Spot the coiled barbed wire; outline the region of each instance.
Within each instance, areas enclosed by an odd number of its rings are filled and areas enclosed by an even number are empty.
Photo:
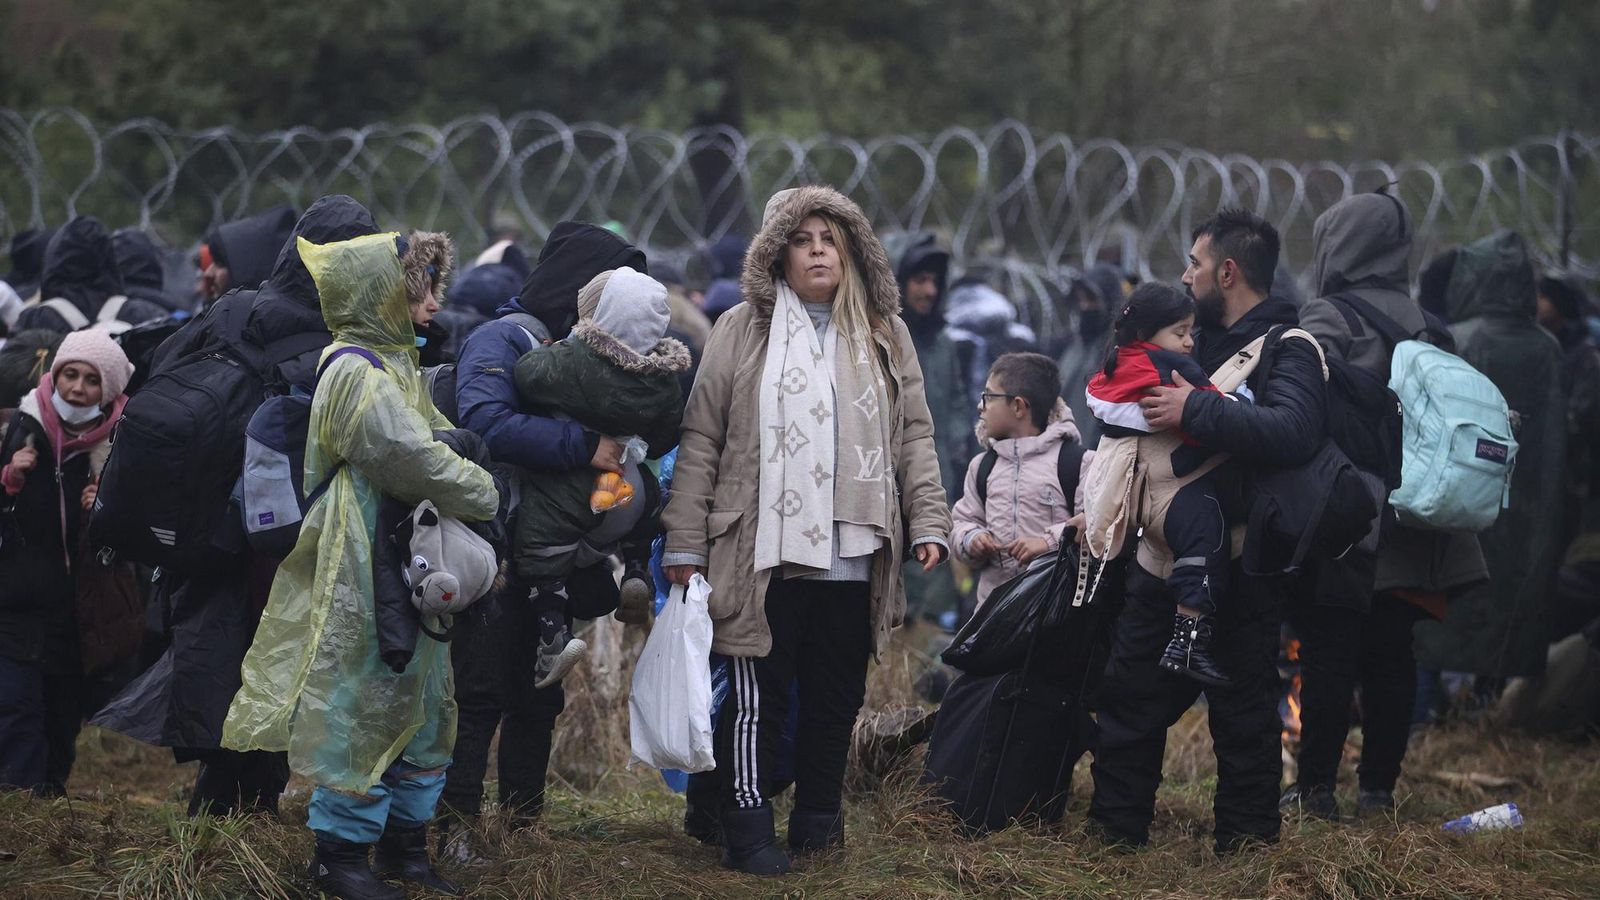
[[[957,266],[983,263],[1006,279],[1025,321],[1049,332],[1056,324],[1046,294],[1063,290],[1080,269],[1109,257],[1144,278],[1175,278],[1183,267],[1193,226],[1222,205],[1242,205],[1273,221],[1283,236],[1283,262],[1298,275],[1310,261],[1312,223],[1321,211],[1350,194],[1392,182],[1417,221],[1413,268],[1442,249],[1506,226],[1522,232],[1543,262],[1591,280],[1600,276],[1600,135],[1568,131],[1448,162],[1288,162],[1167,144],[1131,146],[1105,139],[1079,141],[1005,120],[982,132],[956,126],[930,136],[843,137],[745,134],[724,126],[677,132],[562,120],[548,113],[464,117],[440,126],[384,123],[327,131],[301,127],[251,134],[227,127],[183,131],[146,118],[99,126],[74,109],[51,108],[29,115],[0,109],[0,236],[85,213],[153,229],[175,244],[191,241],[216,224],[284,201],[301,209],[322,194],[344,191],[365,202],[385,226],[450,230],[465,249],[479,245],[507,223],[539,241],[563,218],[618,222],[647,251],[681,261],[730,232],[749,232],[771,192],[803,183],[829,183],[855,198],[882,231],[933,230],[949,241]]]

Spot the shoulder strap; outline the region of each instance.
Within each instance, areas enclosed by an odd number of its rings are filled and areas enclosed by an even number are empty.
[[[1210,382],[1224,392],[1234,390],[1250,376],[1256,368],[1272,333],[1270,331],[1265,335],[1257,338],[1242,348],[1210,374]]]
[[[1338,308],[1347,308],[1369,323],[1391,347],[1401,342],[1413,339],[1413,335],[1374,305],[1360,297],[1353,294],[1336,294],[1327,298]]]
[[[128,302],[129,298],[124,295],[117,295],[107,299],[102,306],[96,317],[96,323],[103,323],[116,321],[124,305]]]
[[[354,346],[336,348],[318,367],[316,375],[318,380],[337,358],[347,355],[355,355],[367,360],[373,367],[381,371],[386,369],[380,357],[375,353],[365,348]]]
[[[75,331],[87,327],[90,323],[89,319],[73,304],[64,298],[52,298],[44,301],[41,305],[54,311]]]
[[[1277,338],[1273,346],[1289,338],[1298,338],[1310,344],[1319,359],[1325,382],[1329,376],[1329,369],[1325,353],[1319,341],[1310,332],[1298,327],[1289,327],[1277,332]]]
[[[988,481],[998,460],[998,453],[991,447],[985,451],[976,474],[975,486],[980,504],[987,504]]]
[[[1059,451],[1057,467],[1058,481],[1061,487],[1066,505],[1072,514],[1076,514],[1075,497],[1081,475],[1083,459],[1088,450],[1081,442],[1071,441],[1063,441]]]

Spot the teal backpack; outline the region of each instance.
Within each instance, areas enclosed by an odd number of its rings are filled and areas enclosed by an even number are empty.
[[[1403,413],[1401,485],[1390,495],[1389,502],[1405,524],[1437,531],[1479,532],[1494,524],[1500,510],[1509,504],[1511,478],[1518,450],[1506,401],[1491,380],[1457,355],[1411,336],[1397,323],[1358,297],[1341,295],[1331,299],[1354,308],[1392,347],[1390,387],[1399,398]]]

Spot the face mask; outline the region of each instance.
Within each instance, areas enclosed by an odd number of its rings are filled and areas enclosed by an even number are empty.
[[[414,337],[415,346],[419,349],[425,347],[428,341],[427,337],[418,335]]]
[[[52,393],[52,404],[60,419],[66,424],[75,426],[89,423],[101,417],[102,411],[99,407],[93,406],[82,407],[71,404],[66,401],[57,393]]]

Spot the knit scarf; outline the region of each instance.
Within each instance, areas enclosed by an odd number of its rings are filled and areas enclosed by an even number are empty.
[[[889,436],[887,390],[880,367],[872,362],[869,335],[855,341],[841,340],[835,320],[830,320],[820,337],[794,290],[780,279],[770,327],[759,396],[761,455],[755,559],[756,571],[787,565],[827,571],[836,555],[842,559],[872,554],[888,533],[895,474],[887,451]]]

